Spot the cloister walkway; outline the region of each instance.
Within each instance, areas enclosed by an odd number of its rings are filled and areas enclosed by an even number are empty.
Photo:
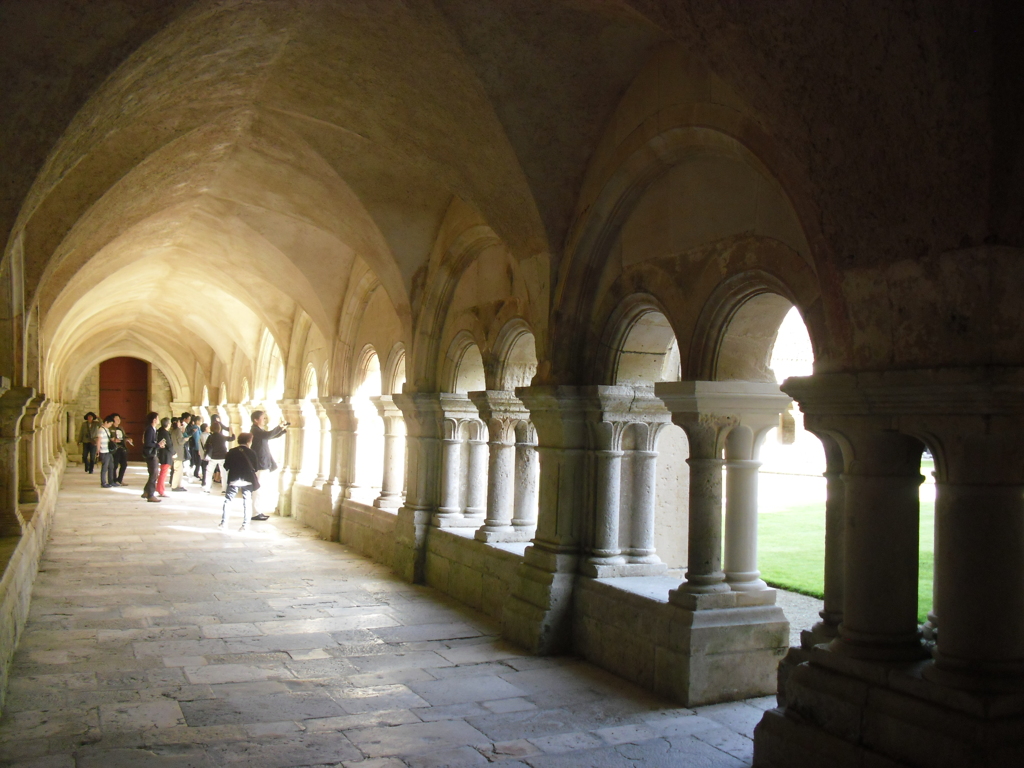
[[[494,623],[425,587],[406,584],[380,566],[338,544],[323,542],[293,520],[273,517],[246,534],[237,532],[239,508],[227,534],[216,530],[222,497],[193,488],[155,505],[139,500],[144,471],[132,466],[124,489],[101,490],[98,478],[72,466],[65,476],[51,537],[34,588],[30,618],[14,660],[0,730],[0,765],[42,768],[274,766],[452,766],[672,766],[737,768],[751,764],[751,730],[773,698],[689,710],[674,706],[577,659],[531,657],[500,641]]]

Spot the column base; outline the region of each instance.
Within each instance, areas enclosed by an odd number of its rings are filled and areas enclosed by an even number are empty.
[[[540,550],[534,545],[527,549],[524,562],[520,565],[516,580],[506,601],[502,616],[502,637],[538,655],[548,655],[569,651],[572,646],[572,596],[577,576],[578,556],[571,554],[561,554]]]
[[[657,576],[662,575],[669,569],[664,562],[652,563],[633,563],[629,562],[615,563],[602,563],[589,561],[581,565],[580,572],[584,575],[596,578],[636,577]]]
[[[675,605],[668,646],[659,648],[656,659],[655,684],[657,692],[670,697],[686,706],[697,706],[773,694],[777,687],[777,669],[789,646],[789,624],[781,608],[772,604],[739,607],[692,610]],[[774,604],[774,591],[770,599]]]
[[[809,630],[801,630],[801,647],[809,651],[813,646],[822,644],[827,645],[838,636],[838,626],[824,621],[819,621]]]
[[[852,659],[818,647],[808,651],[794,649],[779,668],[787,670],[779,695],[784,706],[767,712],[755,730],[754,768],[817,768],[823,765],[854,768],[997,768],[1024,764],[1024,695],[981,695],[947,687],[928,680],[929,661],[906,664],[882,664]]]
[[[430,516],[429,511],[403,507],[398,510],[395,529],[394,570],[401,578],[413,583],[423,583],[425,576],[426,542],[429,526]]]
[[[377,497],[373,502],[373,506],[380,509],[395,510],[401,507],[405,500],[400,496],[382,496]]]
[[[460,514],[453,515],[441,514],[437,514],[432,517],[432,526],[440,528],[475,528],[480,526],[483,522],[483,518],[473,518],[464,516]]]
[[[476,540],[489,543],[516,542],[521,542],[530,541],[533,537],[533,530],[525,530],[511,526],[491,527],[485,526],[477,530],[475,534]]]

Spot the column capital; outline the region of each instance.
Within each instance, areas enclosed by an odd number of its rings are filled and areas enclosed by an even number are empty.
[[[527,387],[519,387],[514,391],[529,411],[531,420],[538,434],[538,447],[545,448],[582,449],[588,447],[587,400],[584,387],[579,387],[560,385],[539,385]]]
[[[15,386],[8,388],[0,394],[0,438],[18,438],[21,421],[29,405],[36,396],[35,388]]]
[[[726,438],[733,427],[742,423],[755,433],[755,444],[758,435],[777,423],[778,416],[793,400],[772,383],[739,381],[683,381],[679,382],[660,382],[655,384],[654,392],[672,414],[672,421],[685,430],[691,445],[691,456],[697,459],[714,458],[720,455]]]
[[[671,423],[672,415],[666,408],[662,400],[655,396],[653,387],[640,385],[599,385],[580,388],[587,401],[587,417],[590,422],[594,448],[605,450],[620,450],[623,432],[631,425],[643,425],[647,428],[638,437],[637,450],[651,451],[655,449],[658,434],[665,425]]]
[[[491,442],[514,445],[516,424],[530,419],[530,412],[514,392],[498,390],[468,392],[468,397],[478,410],[479,416],[487,426]]]

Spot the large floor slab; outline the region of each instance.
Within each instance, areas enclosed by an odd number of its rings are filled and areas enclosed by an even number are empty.
[[[125,488],[101,490],[97,477],[70,467],[34,592],[30,618],[13,663],[7,707],[0,720],[0,765],[42,768],[205,768],[215,766],[358,766],[365,768],[416,766],[665,766],[740,768],[751,763],[753,727],[772,698],[692,710],[680,708],[574,658],[533,658],[500,641],[492,621],[426,588],[402,583],[386,569],[336,544],[324,542],[292,520],[275,518],[238,533],[239,506],[227,533],[217,530],[221,498],[193,487],[156,505],[141,501],[142,470],[132,467]]]

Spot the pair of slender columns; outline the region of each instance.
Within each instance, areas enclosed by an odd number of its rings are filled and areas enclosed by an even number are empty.
[[[488,468],[488,447],[486,426],[480,421],[478,410],[467,395],[452,393],[437,393],[442,432],[441,479],[439,504],[433,522],[436,527],[477,527],[483,524],[487,510]]]
[[[728,603],[714,596],[734,592],[754,593],[768,590],[757,569],[757,452],[765,433],[778,423],[778,416],[792,401],[773,384],[735,381],[715,382],[688,382],[656,383],[655,392],[672,414],[672,420],[687,433],[690,456],[687,462],[690,468],[688,566],[685,582],[670,593],[670,601],[688,608],[723,607]],[[725,565],[723,570],[722,470],[725,466],[729,493],[725,525]]]
[[[844,463],[845,517],[843,551],[842,620],[830,650],[867,661],[894,662],[926,657],[917,620],[920,458],[926,440],[936,460],[935,594],[941,601],[932,614],[940,625],[931,665],[923,673],[934,682],[981,692],[1024,692],[1024,449],[1019,438],[1024,425],[1024,410],[1020,406],[1024,377],[1011,370],[958,369],[946,371],[907,371],[890,374],[836,374],[789,380],[785,388],[800,401],[810,428],[816,433],[829,435],[841,449]]]
[[[469,392],[469,397],[476,407],[488,430],[487,512],[484,522],[474,536],[479,540],[488,542],[527,541],[531,539],[536,526],[538,465],[533,428],[529,421],[529,413],[514,393],[503,391]]]
[[[667,570],[655,551],[654,534],[655,527],[657,439],[661,430],[669,421],[670,415],[650,388],[620,385],[585,388],[593,447],[594,516],[588,556],[582,568],[584,574],[597,577],[653,575]]]
[[[383,470],[380,495],[374,500],[374,506],[383,509],[397,509],[403,504],[404,490],[405,448],[405,427],[402,412],[390,394],[371,398],[384,424]]]

